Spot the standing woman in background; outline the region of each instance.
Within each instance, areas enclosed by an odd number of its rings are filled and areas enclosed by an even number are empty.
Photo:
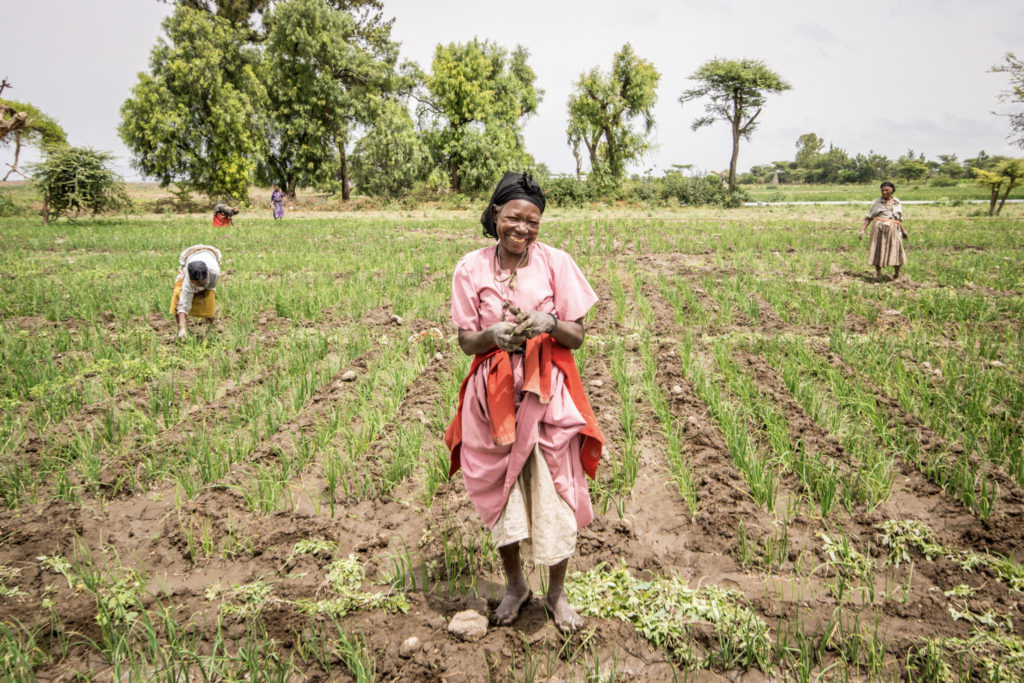
[[[900,200],[894,196],[895,186],[888,180],[880,184],[881,197],[874,201],[863,223],[859,238],[863,237],[865,231],[870,223],[874,222],[871,229],[869,244],[869,263],[876,268],[876,279],[881,280],[881,268],[887,266],[894,266],[894,280],[899,278],[900,268],[907,262],[902,240],[908,236],[902,225],[902,208]]]
[[[491,618],[497,626],[513,623],[532,594],[522,568],[522,560],[550,567],[544,606],[561,632],[570,633],[582,627],[583,621],[569,603],[563,589],[568,560],[575,552],[578,529],[590,523],[594,517],[586,476],[594,477],[604,440],[587,398],[572,353],[584,340],[583,318],[598,298],[569,254],[537,241],[545,199],[539,185],[527,175],[509,172],[502,178],[481,218],[485,235],[496,239],[496,244],[465,254],[454,268],[450,317],[458,329],[458,343],[463,352],[475,357],[461,388],[457,414],[444,435],[451,454],[451,475],[461,467],[467,493],[492,535],[505,571],[506,593]]]
[[[283,218],[284,214],[284,194],[278,185],[274,185],[270,199],[273,216],[275,220]]]

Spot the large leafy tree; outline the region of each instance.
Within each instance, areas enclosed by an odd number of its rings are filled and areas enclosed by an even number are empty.
[[[150,73],[141,72],[129,98],[122,106],[119,134],[133,155],[133,165],[144,175],[157,178],[164,187],[172,182],[189,191],[195,190],[212,197],[246,198],[258,162],[265,154],[264,124],[266,90],[259,75],[260,53],[247,42],[246,31],[208,13],[180,6],[163,23],[167,39],[159,38],[150,55]]]
[[[409,190],[415,182],[423,177],[428,160],[428,152],[423,141],[417,133],[414,122],[405,104],[396,100],[388,100],[384,104],[380,115],[366,134],[356,143],[352,159],[353,177],[359,192],[373,196],[398,197]]]
[[[0,110],[6,108],[19,114],[24,114],[21,125],[14,129],[9,136],[0,137],[0,148],[14,144],[14,159],[2,180],[6,181],[13,173],[21,173],[18,169],[19,158],[22,147],[26,145],[37,147],[45,151],[66,144],[66,133],[56,121],[31,104],[9,100],[0,99]]]
[[[679,99],[680,103],[707,97],[710,101],[705,104],[705,115],[694,121],[692,125],[693,131],[719,120],[730,122],[732,137],[732,148],[728,181],[730,192],[734,191],[736,184],[736,172],[740,139],[750,139],[758,124],[757,119],[766,101],[767,94],[779,93],[791,89],[790,85],[762,61],[749,59],[731,60],[717,58],[704,63],[689,78],[698,82],[697,86],[683,92]]]
[[[533,160],[525,151],[521,128],[524,119],[535,112],[544,92],[534,85],[536,75],[527,62],[529,54],[525,48],[518,46],[510,53],[492,42],[475,40],[465,43],[454,43],[436,46],[431,72],[425,79],[426,93],[422,95],[420,112],[426,123],[425,139],[435,160],[445,170],[451,191],[470,193],[486,191],[506,169],[533,166]]]
[[[1024,60],[1019,58],[1012,52],[1008,52],[1005,56],[1005,63],[993,66],[990,70],[994,72],[1008,73],[1010,77],[1010,88],[999,95],[1001,101],[1012,103],[1024,103]],[[1024,148],[1024,111],[1009,114],[1011,130],[1014,132],[1010,136],[1014,144]],[[1014,140],[1013,134],[1018,135]]]
[[[255,15],[264,15],[266,11],[279,3],[272,0],[160,0],[167,4],[172,4],[206,12],[226,20],[237,26],[248,26]],[[329,5],[337,9],[352,14],[356,20],[360,37],[366,40],[372,40],[382,32],[389,34],[393,20],[384,21],[383,16],[383,0],[327,0]]]
[[[278,182],[292,194],[297,184],[326,187],[340,181],[344,200],[349,198],[350,176],[347,147],[353,126],[372,121],[380,110],[383,99],[396,85],[397,45],[388,39],[388,34],[375,34],[375,41],[359,39],[357,23],[349,13],[332,8],[325,0],[289,0],[278,5],[265,16],[268,27],[265,70],[269,102],[270,148],[261,174],[267,182]]]
[[[568,101],[569,122],[566,135],[576,157],[577,177],[581,176],[582,166],[581,145],[585,147],[590,161],[591,173],[599,179],[618,184],[623,177],[627,166],[641,158],[651,147],[650,136],[654,125],[653,108],[657,100],[657,90],[660,74],[652,63],[637,56],[628,42],[614,55],[611,72],[605,75],[596,67],[589,72],[581,75]]]

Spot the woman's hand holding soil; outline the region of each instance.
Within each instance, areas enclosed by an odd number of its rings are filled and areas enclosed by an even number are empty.
[[[522,310],[512,305],[509,310],[515,317],[516,326],[511,334],[532,338],[543,333],[551,333],[557,324],[557,320],[554,315],[534,310]]]

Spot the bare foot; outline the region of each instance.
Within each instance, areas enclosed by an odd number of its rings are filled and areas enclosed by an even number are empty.
[[[528,602],[532,595],[532,591],[526,586],[519,588],[515,588],[509,586],[504,597],[494,612],[493,621],[494,625],[499,626],[504,626],[513,623],[518,617],[523,606]]]
[[[561,632],[565,634],[570,634],[578,631],[583,628],[584,622],[582,618],[569,603],[564,593],[560,593],[557,599],[552,603],[550,597],[546,596],[544,602],[545,609],[550,612],[553,616],[556,628]]]

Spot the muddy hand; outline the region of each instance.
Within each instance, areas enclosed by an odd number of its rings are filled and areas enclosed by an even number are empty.
[[[513,323],[503,321],[494,324],[487,329],[490,334],[494,344],[500,349],[509,352],[521,346],[525,340],[524,336],[516,334]]]
[[[511,305],[509,310],[515,316],[515,320],[517,324],[513,331],[513,334],[522,335],[528,338],[531,338],[543,333],[549,333],[553,330],[556,323],[554,316],[550,314],[532,310],[523,310]]]

